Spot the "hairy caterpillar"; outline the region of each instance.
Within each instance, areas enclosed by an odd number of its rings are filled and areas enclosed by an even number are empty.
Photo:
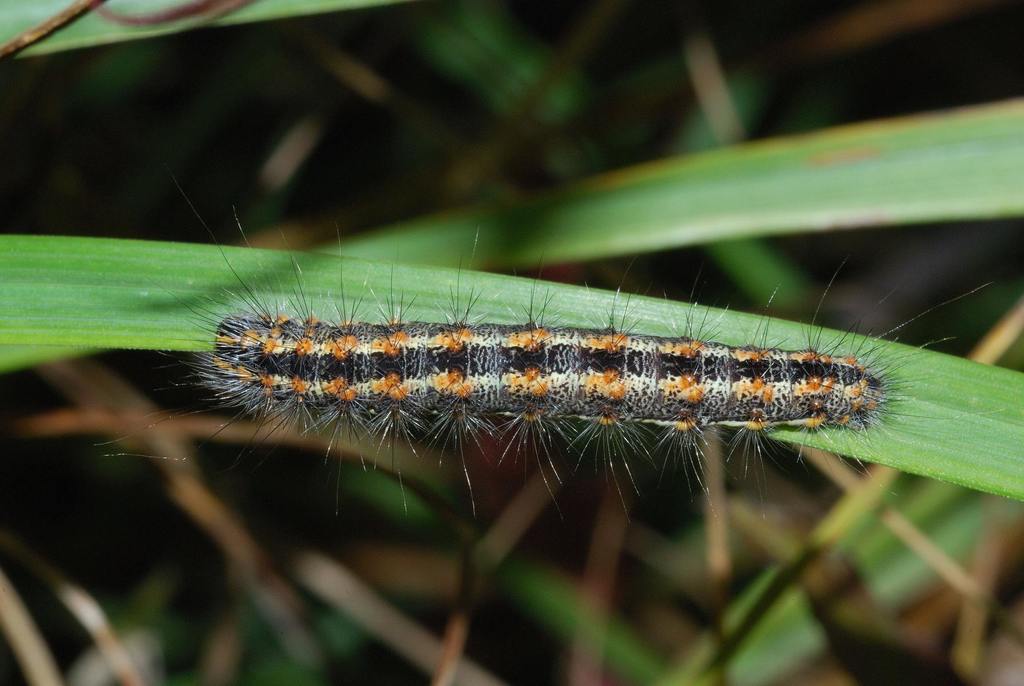
[[[496,421],[515,433],[544,422],[578,418],[599,427],[640,424],[661,430],[664,440],[699,434],[705,427],[722,426],[761,431],[777,426],[865,428],[877,422],[886,400],[885,379],[856,356],[834,356],[809,349],[789,351],[766,347],[734,346],[694,338],[645,335],[615,330],[544,326],[536,322],[516,325],[454,321],[447,324],[394,320],[381,324],[350,321],[324,322],[310,315],[295,317],[263,311],[229,315],[218,322],[214,351],[200,356],[200,380],[223,403],[255,416],[284,418],[301,417],[307,427],[322,428],[342,423],[379,435],[409,434],[412,429],[434,433],[473,433]]]

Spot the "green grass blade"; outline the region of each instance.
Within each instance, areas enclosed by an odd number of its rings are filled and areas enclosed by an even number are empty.
[[[199,20],[179,21],[139,27],[124,26],[94,14],[87,15],[25,51],[24,55],[42,54],[177,33],[207,26],[223,26],[298,17],[407,1],[403,0],[260,0],[211,21]],[[0,4],[0,43],[58,13],[68,5],[68,0],[34,0],[27,2],[9,0]],[[112,0],[105,5],[113,11],[130,16],[149,14],[157,10],[181,5],[181,0],[169,0],[158,2],[151,0]]]
[[[479,296],[472,313],[481,319],[499,322],[522,321],[531,302],[548,302],[547,315],[568,326],[604,326],[610,312],[624,305],[614,293],[499,275],[313,255],[294,256],[281,252],[204,245],[44,236],[1,236],[0,241],[0,344],[193,350],[209,349],[211,342],[210,320],[239,307],[240,284],[226,266],[225,256],[240,279],[259,290],[261,299],[299,312],[297,303],[310,302],[322,317],[336,317],[342,281],[349,307],[361,298],[363,318],[379,319],[378,306],[391,299],[412,303],[405,312],[408,319],[438,320],[449,304],[453,290],[459,283],[464,303],[471,291]],[[865,432],[836,430],[807,433],[787,429],[774,432],[778,439],[834,450],[843,454],[994,493],[1024,500],[1024,374],[889,342],[866,341],[896,390],[882,425]],[[764,322],[763,317],[638,296],[630,298],[628,319],[643,333],[677,335],[685,331],[687,318],[708,322],[715,339],[732,344],[748,344]],[[807,326],[775,319],[769,327],[768,340],[779,347],[801,348],[808,342]],[[844,347],[859,348],[864,340],[826,329],[822,334],[822,346],[845,339]],[[301,269],[301,293],[294,270]]]
[[[804,596],[795,590],[782,597],[757,626],[729,664],[729,681],[739,686],[757,686],[779,682],[798,665],[803,664],[826,649],[827,640]],[[903,544],[873,516],[844,538],[838,547],[858,568],[873,600],[893,613],[901,612],[932,591],[937,580],[934,570]],[[899,510],[913,521],[932,541],[957,560],[967,559],[981,532],[981,499],[977,494],[934,481],[900,484],[888,501],[890,505],[899,503]]]
[[[346,240],[345,254],[367,258],[450,265],[467,256],[451,251],[451,246],[470,246],[478,238],[473,265],[486,267],[534,265],[621,255],[744,237],[812,232],[869,226],[889,226],[923,222],[1015,216],[1024,213],[1024,101],[1017,100],[929,115],[908,117],[829,129],[806,135],[774,139],[622,169],[514,205],[449,213],[411,220]]]
[[[584,590],[554,569],[514,553],[493,570],[495,592],[505,596],[522,615],[545,629],[564,645],[569,645],[574,639],[582,638],[594,653],[601,656],[611,669],[633,683],[650,683],[664,668],[664,662],[627,623],[613,613],[605,614],[597,611]],[[377,470],[351,472],[340,482],[347,496],[359,499],[397,527],[421,542],[438,540],[439,533],[452,524],[438,517],[438,512],[394,479]],[[429,489],[439,488],[441,484],[429,483]],[[413,479],[423,480],[423,471]],[[421,464],[419,470],[432,466]]]
[[[0,345],[0,374],[19,370],[55,360],[72,358],[87,355],[95,351],[85,348],[65,348],[57,346],[7,345]]]
[[[498,582],[522,613],[543,624],[548,631],[564,641],[579,636],[616,671],[634,683],[651,683],[664,669],[663,660],[638,638],[629,627],[614,616],[605,617],[581,600],[577,587],[544,567],[520,558],[511,558],[498,569]]]

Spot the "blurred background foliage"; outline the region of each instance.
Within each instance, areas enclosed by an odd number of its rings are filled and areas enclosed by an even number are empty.
[[[0,68],[0,213],[5,231],[208,242],[174,178],[223,242],[238,242],[235,213],[253,244],[301,249],[327,245],[384,259],[471,263],[557,280],[720,305],[809,320],[833,273],[844,264],[817,320],[824,325],[885,330],[986,281],[993,285],[906,326],[900,339],[964,356],[1015,304],[1023,287],[1019,145],[1024,129],[1014,98],[1024,87],[1023,8],[1013,2],[916,0],[697,2],[502,3],[483,0],[396,3],[266,1],[162,3],[197,10],[180,22],[151,21],[134,28],[89,15]],[[402,458],[403,484],[383,465],[365,470],[356,454],[325,461],[326,442],[296,435],[273,448],[244,429],[217,434],[218,416],[191,413],[163,423],[163,410],[202,407],[176,358],[122,351],[0,376],[6,451],[0,465],[0,589],[17,589],[43,640],[0,647],[0,683],[19,683],[25,654],[43,673],[49,660],[74,684],[119,683],[448,683],[831,683],[917,681],[990,684],[1024,681],[1019,610],[1024,513],[1018,504],[930,481],[796,457],[781,447],[763,459],[735,456],[706,477],[706,493],[685,465],[636,469],[637,493],[586,462],[554,497],[530,461],[499,462],[496,445],[466,455],[474,486],[472,503],[457,459]],[[885,176],[887,210],[774,225],[752,209],[734,241],[672,230],[652,240],[653,224],[599,229],[603,194],[648,178],[643,163],[668,157],[670,165],[732,144],[936,110],[907,187]],[[941,145],[969,105],[984,105],[1002,127],[998,147],[961,160]],[[0,31],[5,39],[64,7],[65,2],[0,2]],[[765,170],[741,160],[724,171],[740,214]],[[822,201],[806,178],[782,179],[789,217]],[[640,197],[650,216],[673,217],[682,183]],[[82,628],[83,596],[100,604],[111,631]],[[1020,370],[1024,348],[1011,337],[989,360]],[[522,221],[569,198],[578,215],[548,213],[545,233]],[[146,2],[110,2],[111,11],[142,17]],[[551,260],[545,242],[571,235],[571,249]],[[229,8],[217,21],[239,25],[205,29],[203,11]],[[847,193],[867,197],[872,168]],[[492,234],[517,249],[487,252]],[[126,41],[132,32],[165,36]],[[911,209],[897,201],[918,191]]]

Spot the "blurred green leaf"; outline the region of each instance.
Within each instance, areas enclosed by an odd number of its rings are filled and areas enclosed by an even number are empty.
[[[53,346],[15,345],[0,345],[0,373],[14,371],[52,360],[69,358],[96,352],[85,348],[65,348]]]
[[[343,254],[365,258],[452,265],[460,261],[479,267],[510,267],[618,256],[744,237],[832,231],[849,228],[1013,216],[1024,214],[1024,101],[1015,100],[971,108],[846,126],[805,135],[773,139],[621,169],[516,204],[446,213],[412,220],[346,239]]]
[[[641,642],[629,628],[613,617],[604,617],[580,601],[580,595],[568,580],[560,578],[553,572],[521,559],[513,559],[502,565],[498,572],[500,584],[521,611],[540,622],[563,640],[576,636],[582,637],[596,653],[602,655],[614,669],[634,683],[650,683],[663,669],[662,659]]]
[[[479,0],[465,0],[438,5],[436,15],[427,18],[413,35],[418,52],[439,72],[471,89],[495,112],[506,113],[518,103],[523,93],[540,77],[551,60],[550,47],[539,38],[532,35],[502,3]],[[586,81],[576,72],[554,84],[535,114],[543,121],[562,120],[578,109],[583,101]]]
[[[127,26],[108,20],[97,14],[87,15],[26,50],[22,55],[35,55],[183,32],[206,26],[223,26],[282,19],[403,2],[409,0],[259,0],[215,19],[207,21],[201,18],[142,26]],[[6,0],[0,3],[0,42],[5,41],[34,26],[63,10],[69,5],[69,0]],[[161,9],[180,6],[183,0],[110,0],[104,5],[112,11],[128,16],[146,15]]]
[[[729,680],[739,686],[760,686],[778,682],[827,646],[827,641],[802,593],[796,589],[783,597],[764,617],[729,664]],[[897,613],[934,590],[937,574],[874,518],[869,518],[842,541],[838,549],[857,563],[874,601]],[[969,553],[981,530],[981,498],[978,494],[935,481],[913,481],[908,478],[898,483],[889,502],[914,521],[932,541],[957,559],[962,559]],[[1009,501],[1002,501],[1009,505],[1020,506]]]

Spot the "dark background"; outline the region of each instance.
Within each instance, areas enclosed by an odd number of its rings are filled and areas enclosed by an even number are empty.
[[[684,41],[698,33],[709,37],[728,78],[748,138],[765,138],[846,123],[1012,98],[1024,91],[1023,7],[1014,2],[627,2],[524,117],[518,104],[595,4],[586,2],[508,3],[462,1],[400,5],[282,22],[183,32],[175,36],[0,63],[0,216],[6,232],[210,241],[173,182],[176,178],[222,242],[235,242],[234,208],[255,243],[301,248],[334,241],[336,224],[347,234],[447,208],[511,198],[632,164],[718,146],[701,116],[684,59]],[[153,452],[132,439],[155,429],[139,419],[116,432],[31,437],[21,422],[74,404],[72,387],[114,375],[161,408],[181,413],[204,407],[177,357],[111,351],[83,366],[0,376],[5,448],[0,464],[0,526],[94,593],[122,633],[145,641],[173,684],[199,683],[219,655],[240,683],[422,683],[425,678],[354,621],[305,590],[294,591],[321,658],[304,661],[281,643],[281,629],[260,612],[251,583],[168,493],[171,480],[159,460],[129,458],[122,453]],[[450,530],[384,473],[324,460],[321,451],[198,442],[190,462],[287,579],[291,553],[312,548],[333,554],[399,607],[439,635],[451,610],[458,547]],[[780,314],[807,319],[836,269],[844,264],[819,322],[841,328],[863,323],[882,331],[989,281],[987,289],[915,321],[900,338],[962,355],[1014,301],[1023,285],[1019,220],[855,231],[771,239],[768,246],[797,267],[812,287]],[[466,653],[511,683],[567,683],[572,672],[572,642],[542,628],[505,584],[483,579]],[[703,270],[697,291],[703,302],[758,312],[770,294],[739,291],[712,251],[696,248],[581,264],[547,265],[545,278],[687,297],[695,284],[677,275]],[[521,556],[579,579],[595,534],[621,518],[624,504],[605,472],[588,464],[580,468],[518,546]],[[710,620],[708,607],[673,591],[670,583],[627,552],[605,600],[660,654],[669,656]],[[813,521],[836,497],[837,489],[779,447],[768,461],[730,460],[729,489],[771,517],[779,509],[798,522]],[[672,538],[702,528],[702,491],[686,471],[640,467],[637,496],[626,486],[630,527]],[[528,480],[531,463],[494,465],[496,454],[472,455],[476,519],[456,463],[412,472],[476,526],[488,528]],[[78,659],[90,641],[42,581],[0,554],[63,668]],[[793,668],[810,684],[821,674],[858,675],[858,666],[836,638],[831,650]],[[469,177],[451,174],[469,154],[511,129],[519,141]],[[765,561],[740,552],[732,587],[738,592]],[[269,180],[264,165],[280,150],[298,156],[289,174]],[[930,627],[930,656],[942,655],[952,639],[951,620]],[[0,644],[0,683],[15,683],[22,677],[8,650]],[[928,661],[910,650],[892,659],[890,674]],[[308,153],[288,141],[296,132],[311,131]],[[233,635],[237,651],[215,642]],[[1006,364],[1021,366],[1020,350]]]

